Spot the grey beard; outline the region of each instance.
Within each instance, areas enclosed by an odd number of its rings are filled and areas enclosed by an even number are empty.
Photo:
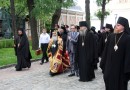
[[[52,38],[54,42],[57,41],[57,36],[52,36]]]
[[[85,36],[86,32],[86,30],[80,30],[79,33],[81,36]]]

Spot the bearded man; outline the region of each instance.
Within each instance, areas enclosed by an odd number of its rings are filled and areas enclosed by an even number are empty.
[[[52,33],[52,38],[51,38],[49,43],[48,48],[47,50],[50,63],[50,75],[52,75],[52,76],[63,72],[69,67],[70,63],[69,62],[69,58],[64,59],[62,52],[63,54],[63,42],[62,38],[61,38],[58,36],[56,31],[55,31],[53,32]]]
[[[80,77],[79,81],[85,82],[88,81],[92,81],[95,77],[94,68],[94,64],[95,66],[97,56],[98,56],[96,52],[97,48],[96,50],[96,42],[94,34],[89,28],[86,21],[81,21],[80,23],[79,21],[80,29],[78,39],[77,45],[76,58],[75,58],[78,63],[79,69],[79,79]]]
[[[130,79],[130,36],[129,23],[128,19],[127,19],[123,17],[119,17],[117,22],[115,26],[114,33],[112,34],[108,37],[108,42],[107,40],[106,45],[102,56],[102,60],[101,61],[100,66],[103,71],[104,75],[103,74],[106,89],[104,90],[128,90],[128,82]]]

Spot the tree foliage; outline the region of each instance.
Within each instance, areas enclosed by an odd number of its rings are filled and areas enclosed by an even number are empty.
[[[55,12],[55,10],[61,7],[63,8],[67,8],[76,4],[74,2],[73,0],[38,0],[34,0],[34,8],[31,13],[31,16],[36,17],[36,19],[39,19],[45,21],[50,21],[54,12]],[[17,17],[25,18],[28,13],[29,15],[27,5],[27,0],[15,0],[15,12]],[[0,0],[0,5],[1,7],[6,9],[9,14],[10,12],[10,0]],[[61,3],[60,1],[61,1],[63,2]]]
[[[14,0],[14,7],[15,5],[14,9],[15,7],[15,12],[16,24],[16,28],[20,27],[20,26],[23,22],[24,18],[25,20],[26,15],[28,12],[27,7],[24,5],[26,5],[25,0],[20,0],[22,1],[18,0]],[[11,17],[11,11],[10,0],[0,0],[0,4],[1,8],[3,8]],[[13,30],[13,27],[12,28]]]
[[[46,21],[52,18],[52,16],[56,9],[61,8],[59,7],[67,8],[73,5],[74,5],[74,1],[72,0],[35,0],[35,7],[32,12],[32,16],[34,16],[38,19]],[[64,1],[62,3],[59,1]]]
[[[96,0],[97,7],[98,6],[102,6],[103,2],[103,0]],[[110,0],[106,0],[105,4],[109,3]]]
[[[99,20],[101,20],[102,14],[103,16],[101,9],[98,9],[96,13],[95,11],[95,16],[98,17]],[[105,12],[104,16],[106,17],[111,14],[110,13],[109,11],[105,11]]]
[[[32,33],[33,37],[38,35],[36,35],[37,28],[36,21],[39,20],[45,25],[47,23],[48,25],[48,21],[49,22],[51,26],[51,21],[53,20],[52,18],[56,10],[60,8],[67,8],[74,5],[74,1],[72,0],[31,0],[34,1],[33,5],[33,9],[31,5],[31,13],[28,7],[29,4],[28,3],[27,4],[28,0],[13,0],[15,1],[14,5],[15,3],[15,10],[16,22],[22,23],[21,22],[21,20],[25,18],[27,14],[28,16],[29,14],[29,18],[33,18],[33,21],[32,19],[28,21],[32,21],[29,23],[33,22],[36,24],[34,25],[35,24],[30,24],[30,25],[33,29],[31,31],[31,35]],[[4,7],[10,14],[11,9],[10,11],[10,0],[0,0],[0,5],[3,9]],[[32,38],[32,41],[38,42],[38,39],[36,39]],[[35,47],[36,50],[37,45],[31,45]],[[18,26],[20,25],[19,23]],[[37,38],[36,36],[35,38]],[[37,42],[36,44],[38,44]]]
[[[98,11],[95,15],[101,20],[101,24],[100,28],[102,28],[104,24],[104,18],[110,14],[108,13],[110,12],[106,11],[106,4],[109,3],[110,0],[96,0],[97,6],[100,6],[98,7],[102,9],[98,10]]]
[[[25,4],[24,0],[18,1],[20,0],[15,0],[15,10],[16,16],[22,17],[26,15],[27,11],[27,7],[25,7],[26,2]],[[9,14],[11,12],[10,7],[10,0],[0,0],[0,6],[5,9],[6,9]]]

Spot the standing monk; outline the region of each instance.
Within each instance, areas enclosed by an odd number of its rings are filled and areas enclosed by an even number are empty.
[[[26,67],[30,68],[31,66],[31,61],[30,60],[32,57],[30,52],[28,39],[24,30],[20,28],[19,30],[18,28],[18,36],[15,40],[14,43],[15,41],[14,45],[15,51],[17,58],[17,64],[15,68],[16,68],[16,71],[21,71],[23,67],[24,68],[28,68]]]
[[[106,90],[127,90],[127,87],[128,81],[130,78],[130,35],[129,24],[127,19],[123,17],[119,17],[119,18],[115,27],[114,34],[111,34],[108,38],[108,40],[106,44],[105,49],[103,53],[102,59],[100,65],[101,69],[102,68],[104,75],[104,80],[106,88]]]
[[[91,29],[93,32],[95,36],[96,44],[96,53],[98,53],[98,45],[99,45],[98,41],[99,37],[97,31],[96,33],[96,29],[93,25],[91,28]],[[96,64],[95,62],[94,69],[97,70],[98,69],[98,65],[99,59],[97,56],[96,60]]]
[[[105,29],[105,31],[101,34],[100,35],[99,44],[98,49],[98,53],[99,57],[101,57],[106,43],[109,35],[112,33],[113,33],[113,28],[112,24],[106,24]]]
[[[66,46],[67,36],[67,32],[65,26],[63,26],[65,25],[61,26],[60,34],[63,41],[63,57],[66,53]]]
[[[89,29],[87,24],[86,21],[81,21],[80,23],[79,21],[80,29],[78,39],[77,45],[76,58],[77,63],[78,61],[79,69],[79,77],[80,77],[79,81],[83,81],[84,82],[93,80],[95,77],[94,69],[95,61],[96,57],[97,59],[96,50],[96,42],[95,37],[93,32]]]

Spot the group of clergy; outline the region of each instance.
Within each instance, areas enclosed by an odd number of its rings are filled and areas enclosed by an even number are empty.
[[[70,77],[75,75],[79,77],[79,81],[84,82],[86,82],[94,80],[95,76],[95,69],[98,69],[98,64],[99,62],[99,67],[102,69],[103,77],[106,89],[107,90],[127,90],[128,82],[130,79],[130,32],[129,23],[127,19],[123,17],[119,17],[116,24],[114,28],[113,28],[111,24],[106,24],[105,29],[98,33],[94,30],[97,28],[93,27],[89,28],[87,21],[80,21],[79,23],[79,27],[72,25],[70,26],[70,30],[68,30],[68,26],[63,25],[60,27],[56,24],[54,29],[52,29],[50,35],[46,33],[46,29],[43,29],[43,33],[40,35],[39,42],[39,48],[41,48],[43,52],[43,56],[41,62],[42,65],[44,63],[44,59],[46,59],[46,62],[50,61],[50,75],[53,76],[64,72],[69,69],[70,69],[70,73],[68,76]],[[29,44],[27,38],[24,31],[20,28],[18,31],[18,38],[16,38],[14,47],[15,47],[16,54],[17,56],[18,62],[16,66],[16,70],[19,71],[26,67],[30,68],[31,64],[30,62],[31,56],[29,48]],[[101,60],[98,59],[101,58]]]
[[[95,78],[95,74],[94,70],[98,68],[98,66],[97,65],[99,61],[99,65],[102,70],[104,80],[105,84],[106,90],[127,90],[128,82],[130,79],[130,32],[129,23],[127,19],[123,17],[119,17],[117,22],[114,28],[113,29],[112,24],[106,24],[105,29],[100,33],[96,33],[95,28],[96,27],[93,27],[89,28],[87,21],[83,21],[79,22],[79,29],[78,31],[75,25],[71,25],[70,30],[66,35],[66,40],[64,40],[62,36],[58,35],[56,31],[52,36],[48,51],[50,56],[49,57],[51,62],[50,63],[51,69],[50,67],[50,72],[53,73],[57,73],[60,71],[56,71],[59,69],[62,73],[63,72],[70,66],[71,73],[70,73],[69,77],[77,75],[78,77],[79,75],[79,81],[84,82],[91,81]],[[56,55],[53,53],[55,48],[59,48]],[[54,40],[56,40],[55,36],[62,39],[57,40],[57,42]],[[70,57],[65,60],[65,58],[63,60],[62,57],[69,57],[68,56]],[[62,49],[66,48],[67,53]],[[100,56],[101,60],[98,60]],[[56,61],[55,57],[56,58],[58,59]],[[54,47],[55,45],[56,43],[56,47]],[[63,31],[64,33],[64,28]],[[70,64],[69,62],[70,59]]]

